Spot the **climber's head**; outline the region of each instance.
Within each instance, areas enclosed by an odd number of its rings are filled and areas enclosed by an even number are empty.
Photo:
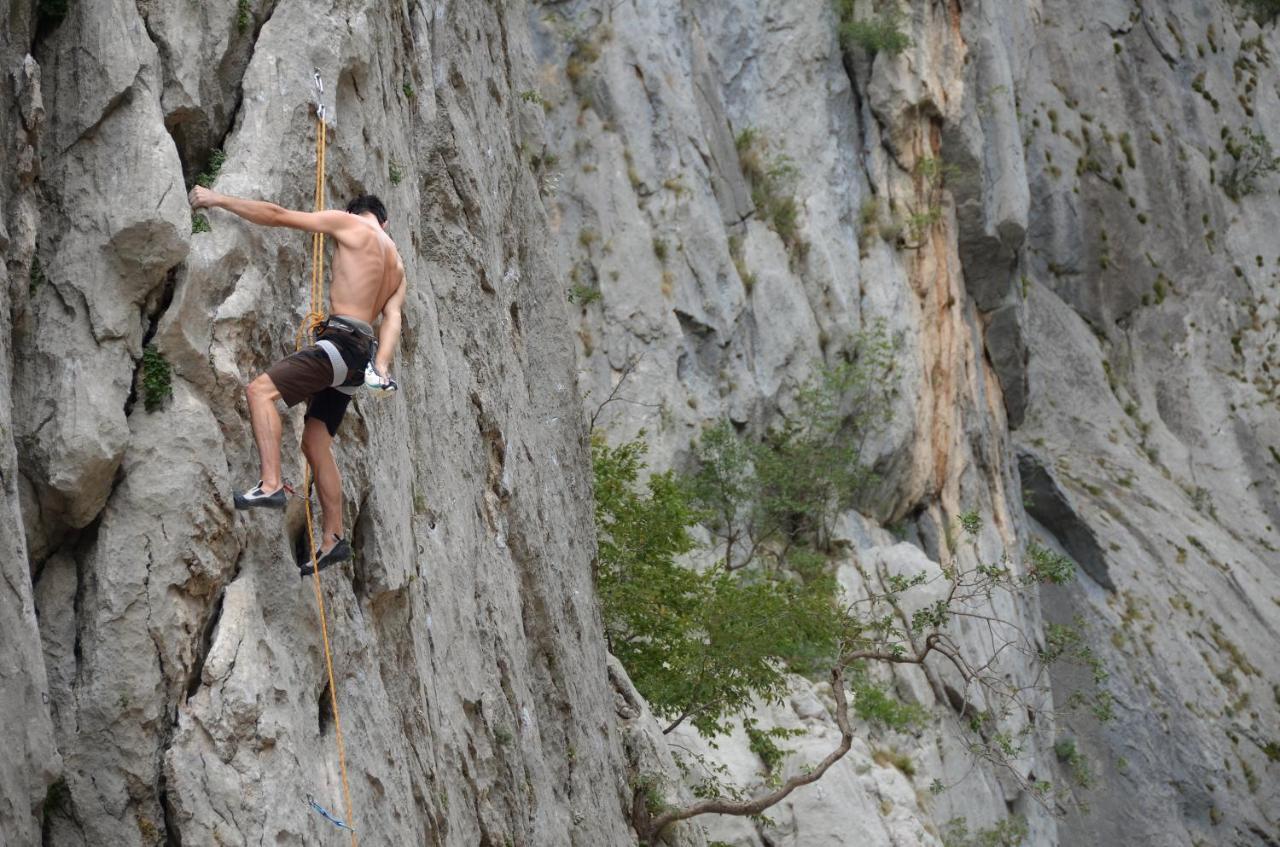
[[[380,199],[374,195],[367,194],[355,197],[347,204],[346,211],[353,214],[360,215],[372,214],[385,231],[388,219],[386,208]]]

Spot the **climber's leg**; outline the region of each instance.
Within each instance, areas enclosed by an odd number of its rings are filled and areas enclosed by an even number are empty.
[[[321,553],[328,552],[342,535],[342,492],[339,471],[332,453],[332,437],[329,433],[324,422],[318,418],[308,417],[305,421],[302,450],[312,469],[323,517]]]
[[[282,420],[275,404],[281,398],[290,407],[332,384],[333,368],[328,355],[313,345],[278,361],[249,384],[247,392],[251,423],[262,467],[262,478],[258,486],[233,498],[237,509],[259,507],[284,508],[286,496],[282,486],[281,455]]]
[[[342,495],[340,474],[332,452],[332,441],[350,400],[350,396],[332,388],[327,388],[311,398],[306,413],[302,448],[313,472],[322,511],[322,533],[317,565],[320,570],[351,557],[351,545],[342,535]],[[312,573],[311,562],[299,563],[303,575]]]
[[[245,492],[236,494],[233,499],[236,509],[245,509],[253,507],[284,508],[285,500],[281,476],[280,442],[281,438],[281,419],[274,402],[281,396],[271,378],[265,373],[252,380],[247,389],[247,394],[251,423],[261,462],[261,479],[256,487]]]
[[[281,394],[265,372],[250,383],[247,392],[251,423],[261,463],[262,488],[274,492],[282,487],[281,470],[281,417],[275,405]]]

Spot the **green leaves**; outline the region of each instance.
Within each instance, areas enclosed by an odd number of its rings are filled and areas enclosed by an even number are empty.
[[[855,338],[849,358],[822,369],[797,392],[794,412],[757,441],[737,432],[728,420],[706,430],[695,449],[696,470],[688,480],[691,501],[705,512],[708,527],[722,543],[724,559],[730,569],[746,566],[757,557],[772,559],[774,566],[799,566],[798,556],[827,553],[834,521],[876,478],[860,459],[863,440],[887,420],[889,375],[894,345],[880,326]]]
[[[718,566],[699,573],[676,562],[695,547],[688,530],[707,515],[690,504],[686,487],[670,473],[653,474],[643,486],[639,483],[645,449],[639,440],[611,448],[599,437],[593,440],[593,460],[596,482],[596,521],[599,540],[598,580],[609,644],[657,715],[675,724],[687,719],[705,735],[726,731],[725,720],[745,710],[755,696],[774,701],[786,692],[786,671],[828,667],[834,656],[838,617],[832,580],[815,577],[808,581],[756,572],[733,572]]]
[[[901,14],[895,10],[867,18],[857,19],[854,12],[855,0],[835,0],[835,7],[838,20],[838,32],[842,46],[848,51],[858,47],[872,56],[882,51],[895,57],[910,47],[913,43],[909,35],[902,31],[903,20]]]
[[[638,440],[612,448],[598,436],[593,439],[599,587],[610,645],[656,713],[674,725],[688,719],[704,735],[725,731],[727,719],[744,712],[754,699],[776,700],[785,694],[787,673],[815,674],[828,671],[839,659],[838,651],[865,627],[841,606],[829,556],[833,522],[874,477],[861,464],[861,439],[883,420],[892,347],[880,328],[857,338],[849,359],[823,369],[798,391],[793,414],[758,440],[738,433],[727,420],[708,430],[695,447],[695,469],[690,475],[652,474],[643,484],[645,446]],[[677,561],[696,547],[688,530],[699,523],[712,530],[721,559],[700,573]]]
[[[151,412],[158,410],[172,396],[171,373],[170,365],[152,343],[144,349],[141,366],[141,380],[142,395],[146,411]]]
[[[226,157],[223,151],[215,148],[211,152],[205,170],[196,176],[196,184],[206,188],[211,188],[218,176],[221,168],[225,163]]]
[[[1034,542],[1027,544],[1027,571],[1026,582],[1050,582],[1056,584],[1065,584],[1075,578],[1075,564],[1064,555],[1053,552]]]

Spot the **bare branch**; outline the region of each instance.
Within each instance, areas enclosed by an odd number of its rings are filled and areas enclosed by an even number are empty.
[[[617,395],[628,378],[643,359],[646,354],[642,353],[629,360],[622,370],[620,379],[603,402],[598,405],[590,418],[589,429],[594,432],[598,420],[604,408],[612,402],[624,402],[642,406],[656,408],[662,404],[646,403]]]
[[[723,814],[739,816],[753,816],[778,803],[798,788],[816,781],[822,777],[830,767],[847,753],[851,746],[853,734],[848,715],[848,705],[844,687],[843,666],[838,666],[832,670],[832,686],[836,702],[835,719],[841,734],[840,744],[811,770],[791,777],[776,790],[751,800],[743,801],[733,801],[722,798],[706,799],[680,809],[670,809],[652,819],[644,831],[646,839],[652,840],[668,825],[702,814]],[[637,802],[644,803],[643,798],[638,798]],[[642,815],[633,815],[633,819]]]

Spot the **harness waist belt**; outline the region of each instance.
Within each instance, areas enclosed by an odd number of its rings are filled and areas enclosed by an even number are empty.
[[[375,337],[371,325],[361,320],[346,316],[338,315],[331,315],[327,321],[327,325],[339,330],[343,330],[364,335],[370,338]]]

